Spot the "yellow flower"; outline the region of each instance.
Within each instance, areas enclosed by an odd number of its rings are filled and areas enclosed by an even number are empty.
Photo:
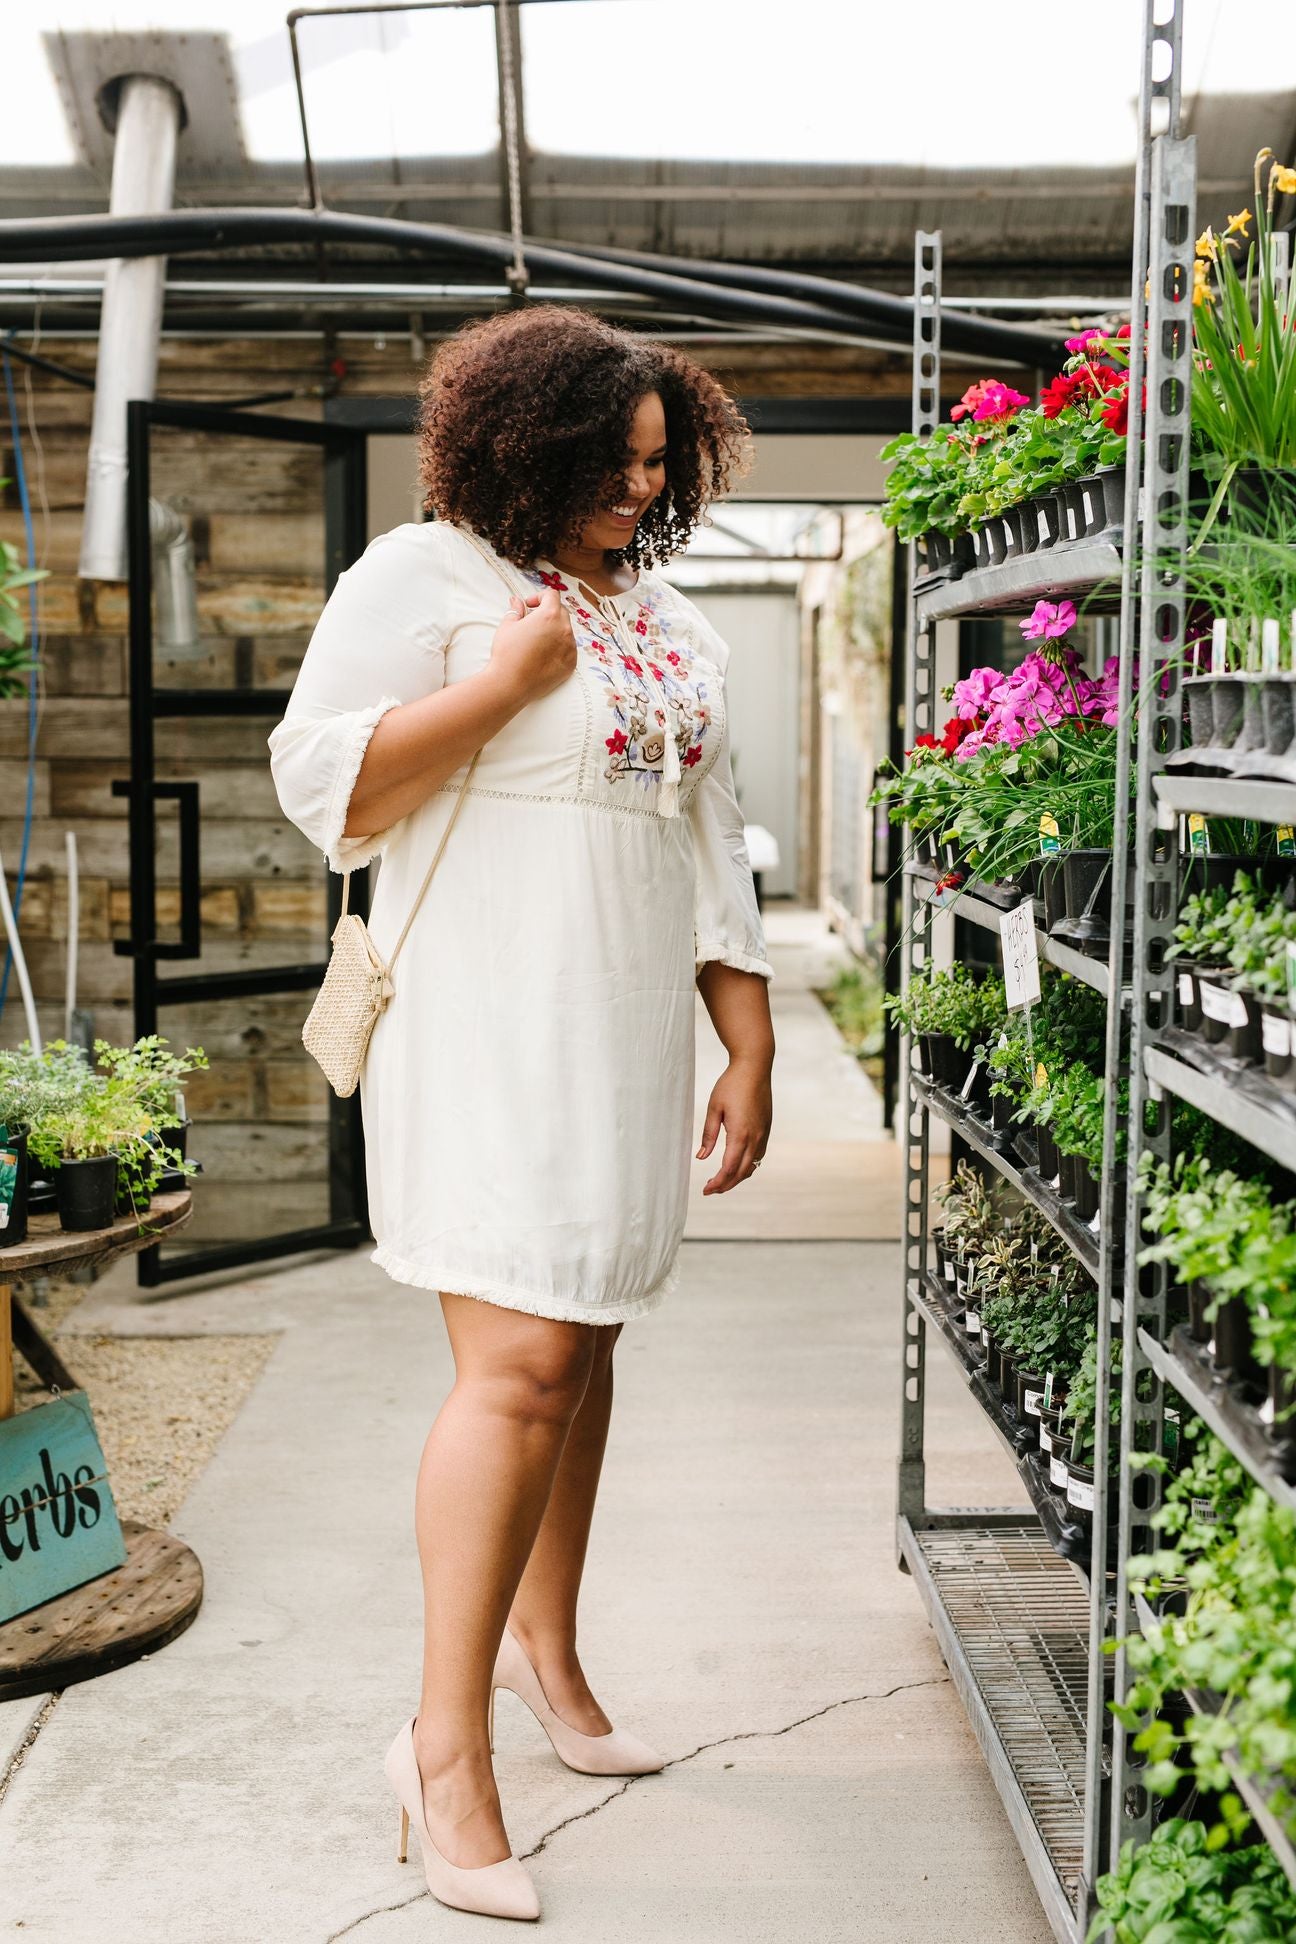
[[[1194,264],[1194,280],[1192,298],[1194,306],[1207,303],[1212,299],[1206,262],[1199,259]]]
[[[1213,230],[1208,227],[1202,233],[1196,241],[1195,254],[1199,261],[1204,259],[1215,260],[1217,253],[1217,243]]]
[[[1230,236],[1237,234],[1245,236],[1253,219],[1251,211],[1244,208],[1240,213],[1229,217],[1225,235]]]
[[[1296,194],[1296,168],[1275,164],[1271,173],[1273,186],[1278,193],[1287,194]]]

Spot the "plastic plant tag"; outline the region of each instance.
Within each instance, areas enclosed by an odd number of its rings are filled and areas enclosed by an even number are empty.
[[[1189,848],[1194,855],[1203,856],[1211,855],[1209,827],[1206,817],[1200,813],[1191,813],[1188,818]]]
[[[1039,1390],[1029,1390],[1023,1389],[1023,1396],[1026,1415],[1037,1418],[1041,1416],[1043,1393]]]
[[[1064,1458],[1054,1454],[1050,1456],[1049,1469],[1050,1484],[1065,1490],[1067,1486],[1069,1476],[1067,1466]]]
[[[980,1314],[969,1305],[965,1310],[964,1319],[964,1327],[967,1334],[973,1336],[980,1336],[981,1322]]]
[[[1039,830],[1039,846],[1041,855],[1046,857],[1057,856],[1061,851],[1059,826],[1056,819],[1051,813],[1046,812],[1040,817]]]
[[[1217,617],[1212,625],[1211,674],[1219,676],[1227,672],[1227,620]]]
[[[1068,1474],[1066,1486],[1066,1497],[1069,1504],[1081,1510],[1090,1511],[1094,1510],[1094,1484]]]
[[[1044,1409],[1051,1409],[1053,1405],[1053,1396],[1055,1385],[1055,1372],[1051,1369],[1046,1372],[1044,1390]]]
[[[1277,618],[1266,618],[1261,625],[1261,671],[1266,674],[1276,674],[1279,670],[1280,632]]]
[[[1001,938],[1004,966],[1006,1004],[1010,1010],[1028,1006],[1038,1001],[1041,995],[1038,953],[1035,931],[1033,902],[1027,898],[1013,911],[1004,914],[1001,923]]]
[[[1263,1050],[1282,1060],[1291,1056],[1291,1020],[1265,1011],[1261,1019],[1261,1030]]]
[[[1213,1022],[1223,1024],[1230,1028],[1245,1026],[1247,1018],[1246,1006],[1241,994],[1203,980],[1199,984],[1203,1014]]]
[[[974,1061],[970,1070],[960,1091],[960,1098],[965,1101],[969,1099],[980,1071],[980,1061]]]
[[[1278,827],[1276,831],[1276,851],[1279,856],[1296,856],[1296,832],[1293,827],[1284,825]]]

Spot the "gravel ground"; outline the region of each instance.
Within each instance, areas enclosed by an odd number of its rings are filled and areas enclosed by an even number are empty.
[[[89,1396],[119,1516],[165,1527],[175,1516],[259,1376],[278,1339],[274,1336],[216,1336],[157,1338],[67,1336],[59,1327],[86,1292],[86,1285],[50,1282],[43,1287],[41,1304],[31,1306],[35,1320],[56,1345]],[[48,1395],[18,1356],[15,1361],[18,1410],[49,1400]]]

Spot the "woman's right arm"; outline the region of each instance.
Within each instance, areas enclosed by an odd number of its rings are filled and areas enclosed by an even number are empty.
[[[284,717],[269,737],[272,773],[281,808],[338,872],[358,868],[379,852],[397,826],[529,702],[564,680],[575,664],[575,645],[565,613],[552,590],[526,604],[516,597],[495,635],[489,663],[472,675],[445,686],[445,646],[454,624],[453,542],[415,529],[398,529],[373,543],[357,563],[340,577],[313,633]]]

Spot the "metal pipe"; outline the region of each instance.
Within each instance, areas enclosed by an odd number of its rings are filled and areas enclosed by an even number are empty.
[[[121,256],[218,250],[291,243],[377,246],[420,258],[455,258],[506,266],[513,260],[509,238],[450,226],[320,211],[277,209],[186,210],[133,219],[112,214],[0,221],[0,262],[99,257],[110,251]],[[700,261],[687,277],[620,262],[607,255],[585,255],[527,240],[529,268],[659,299],[706,316],[753,318],[800,328],[828,329],[849,336],[909,341],[910,300],[825,279],[821,282],[840,293],[851,314],[830,304],[751,290],[732,266]],[[1056,359],[1060,347],[1057,335],[960,316],[947,321],[947,348],[1029,367]]]
[[[165,255],[128,254],[108,265],[104,286],[79,570],[84,579],[123,581],[127,578],[126,537],[126,403],[132,399],[151,399],[155,393],[166,267]],[[118,96],[110,208],[111,221],[149,217],[170,208],[173,201],[177,140],[181,124],[182,100],[170,81],[138,73],[122,79]]]
[[[153,588],[156,607],[156,646],[172,659],[191,658],[201,653],[196,593],[196,573],[192,539],[186,522],[176,509],[162,500],[149,498],[149,523],[153,562]]]

